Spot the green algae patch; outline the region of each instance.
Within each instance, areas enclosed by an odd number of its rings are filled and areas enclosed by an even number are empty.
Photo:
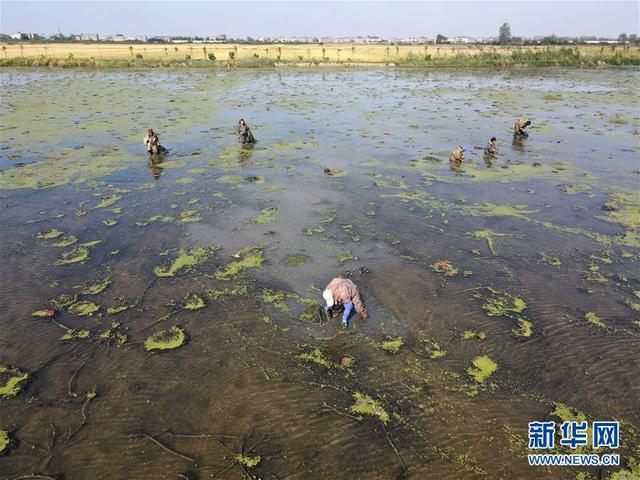
[[[385,425],[389,420],[389,414],[384,409],[380,403],[369,396],[356,391],[353,396],[355,403],[349,407],[349,411],[354,414],[372,416],[378,418]]]
[[[309,227],[304,231],[305,235],[310,236],[311,236],[317,233],[319,234],[325,232],[325,228],[322,226],[317,226],[315,227]]]
[[[59,259],[55,263],[55,265],[69,265],[78,263],[82,263],[88,259],[89,255],[89,251],[87,248],[79,246],[70,251],[63,253]]]
[[[96,312],[100,309],[99,305],[89,301],[79,301],[69,306],[68,311],[73,314],[79,316],[86,316],[91,315]]]
[[[508,182],[519,182],[534,179],[553,177],[558,177],[561,172],[568,171],[572,165],[562,162],[557,162],[552,164],[535,165],[531,164],[511,164],[504,167],[506,168],[483,168],[479,169],[467,168],[464,172],[465,176],[470,176],[479,181],[495,181],[503,183]]]
[[[102,240],[92,240],[94,241],[90,241],[79,244],[78,247],[87,248],[89,248],[100,244],[104,241]]]
[[[18,369],[1,364],[0,365],[0,397],[15,397],[21,390],[24,383],[29,378],[29,374]]]
[[[96,206],[95,208],[104,208],[108,207],[112,205],[121,199],[122,199],[122,196],[118,195],[109,195],[111,196],[107,196],[101,197],[100,201]]]
[[[108,279],[100,280],[88,284],[79,292],[86,295],[96,295],[101,293],[109,287],[112,283],[111,279],[106,278]]]
[[[320,348],[315,348],[312,352],[300,354],[298,357],[299,358],[306,361],[318,364],[326,368],[331,368],[332,364],[323,354]]]
[[[0,430],[0,456],[7,452],[11,443],[11,439],[8,432],[4,430]]]
[[[261,298],[265,303],[273,305],[277,308],[284,311],[290,310],[285,302],[286,298],[286,292],[275,292],[269,289],[264,289],[263,293]]]
[[[112,322],[111,328],[99,334],[99,338],[102,340],[115,340],[118,346],[125,344],[128,340],[128,336],[118,331],[121,324],[120,322]]]
[[[472,361],[472,367],[467,368],[467,373],[473,378],[476,383],[481,384],[485,384],[486,380],[497,370],[498,366],[491,358],[485,355],[486,356],[479,356],[475,357]]]
[[[485,240],[489,249],[494,257],[497,253],[494,247],[494,237],[500,237],[507,236],[507,234],[498,233],[491,230],[481,230],[472,232],[473,238]]]
[[[272,206],[261,209],[261,214],[257,217],[251,219],[249,223],[256,224],[264,224],[273,223],[276,219],[278,208]]]
[[[485,302],[482,306],[482,308],[488,316],[508,316],[520,313],[526,308],[526,304],[524,300],[518,297],[512,296],[504,292],[500,292],[489,287],[486,289],[489,293],[486,295],[475,294],[476,298],[482,298]]]
[[[62,341],[76,340],[81,339],[85,339],[90,336],[90,332],[87,330],[83,330],[67,329],[64,335],[59,339]]]
[[[234,457],[235,461],[242,465],[247,469],[251,469],[257,466],[261,461],[261,456],[259,455],[254,456],[250,456],[239,454]]]
[[[197,210],[193,209],[187,209],[179,213],[178,218],[179,221],[185,223],[197,222],[202,220],[202,218]]]
[[[213,245],[212,247],[197,247],[190,249],[184,249],[180,250],[176,259],[169,264],[161,265],[154,268],[153,272],[158,277],[174,277],[178,272],[184,268],[192,267],[202,263],[212,254],[221,248]]]
[[[116,220],[110,218],[103,220],[103,224],[109,227],[115,226],[118,222]]]
[[[183,308],[187,310],[198,310],[204,308],[206,305],[205,301],[199,296],[195,294],[190,294],[185,297],[183,304]]]
[[[606,324],[602,321],[596,313],[592,312],[588,312],[586,313],[585,314],[585,319],[590,323],[598,327],[603,328],[607,328]]]
[[[55,311],[51,309],[44,309],[33,312],[31,315],[36,318],[47,318],[52,317],[55,315]]]
[[[549,255],[543,251],[540,251],[539,254],[542,260],[543,261],[549,265],[557,267],[561,265],[561,261],[557,258],[550,255]]]
[[[48,239],[54,239],[62,235],[64,233],[63,232],[57,229],[47,229],[49,230],[44,230],[37,233],[36,236],[39,239],[47,240]]]
[[[399,353],[404,342],[402,337],[398,337],[394,339],[389,339],[380,343],[380,348],[390,353],[395,354]]]
[[[462,210],[474,216],[490,216],[494,217],[513,216],[519,217],[538,212],[538,210],[530,210],[526,209],[526,206],[518,205],[513,206],[504,204],[500,205],[489,203],[484,203],[480,204],[475,204]]]
[[[63,236],[58,238],[55,242],[50,243],[49,246],[59,248],[65,248],[74,244],[78,241],[77,237],[73,235],[66,235],[68,236]]]
[[[107,307],[106,311],[108,315],[114,315],[125,311],[129,309],[131,305],[125,304],[121,305],[120,305],[112,307]]]
[[[574,422],[583,422],[588,420],[588,416],[584,413],[574,408],[560,402],[553,402],[555,408],[548,414],[558,417],[566,422],[576,421]]]
[[[224,267],[215,272],[214,277],[219,280],[229,281],[230,280],[241,272],[247,269],[253,269],[261,267],[264,262],[263,253],[259,249],[245,256],[239,260],[231,262]]]
[[[76,302],[76,295],[72,294],[61,294],[49,300],[49,304],[53,306],[54,308],[58,309],[62,309]]]
[[[146,351],[167,350],[175,349],[181,347],[186,341],[186,334],[184,330],[177,326],[175,326],[168,329],[156,332],[147,338],[144,343],[144,347]]]
[[[467,330],[463,332],[462,331],[461,338],[464,340],[473,340],[471,339],[485,340],[486,338],[486,333],[484,332],[480,332]]]
[[[489,317],[499,317],[503,316],[511,319],[516,322],[517,327],[511,330],[515,336],[530,337],[533,333],[533,325],[522,313],[527,307],[526,303],[523,299],[511,295],[505,292],[501,292],[485,286],[482,293],[477,293],[473,295],[476,298],[483,300],[482,308]]]
[[[444,260],[437,260],[432,266],[433,271],[437,273],[441,274],[445,277],[453,277],[458,273],[458,269],[454,267],[450,261]]]
[[[630,229],[635,229],[640,228],[640,192],[613,192],[610,196],[608,201],[602,206],[602,210],[609,213],[604,216],[596,216],[596,218],[610,222],[618,223]]]
[[[238,175],[225,175],[216,179],[217,183],[228,184],[238,184],[242,182],[244,180],[242,176]]]
[[[183,185],[184,185],[192,183],[195,180],[191,177],[182,177],[174,181],[178,184]]]
[[[351,250],[346,249],[348,250],[343,250],[338,252],[336,256],[337,256],[338,262],[343,263],[350,260],[356,260],[359,258],[356,256],[352,255],[352,254]]]
[[[205,292],[208,297],[212,299],[217,301],[223,299],[231,297],[247,295],[248,294],[248,290],[246,286],[238,286],[233,288],[215,289],[207,289]]]
[[[310,259],[310,257],[306,255],[291,255],[286,258],[285,263],[287,266],[291,267],[295,267],[306,264]]]

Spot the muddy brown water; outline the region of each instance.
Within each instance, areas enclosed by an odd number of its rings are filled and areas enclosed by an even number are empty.
[[[639,100],[640,73],[635,69],[600,70],[448,71],[374,70],[354,71],[59,71],[3,69],[0,154],[2,245],[0,362],[30,374],[17,395],[0,399],[0,426],[12,439],[9,453],[0,458],[0,478],[37,474],[66,479],[285,478],[605,479],[614,469],[528,467],[527,422],[559,418],[552,413],[560,403],[591,420],[621,420],[622,468],[640,457],[640,363]],[[321,326],[302,312],[320,304],[323,285],[339,274],[350,276],[361,288],[371,315],[366,322],[355,315],[344,332],[336,318]],[[61,307],[53,319],[32,317],[60,294],[74,294],[101,307],[90,316],[77,316]],[[488,288],[524,300],[526,307],[519,315],[489,317],[483,309]],[[184,250],[215,245],[221,248],[171,277],[156,277],[153,268],[170,264]],[[142,344],[152,333],[175,326],[183,327],[188,339],[180,348],[151,353]],[[154,128],[170,153],[157,165],[150,165],[141,142],[147,128]],[[484,384],[477,384],[467,371],[478,356],[489,356],[498,367]],[[242,149],[235,143],[234,124],[243,117],[259,141],[254,148]],[[352,412],[356,393],[372,397],[389,419]],[[224,267],[262,252],[263,265],[223,278]],[[447,155],[458,144],[467,145],[469,163],[460,172],[449,169]],[[60,266],[61,254],[98,239],[83,262]],[[531,136],[513,144],[510,130],[519,115],[532,118]],[[492,160],[483,158],[482,148],[495,135],[503,154]],[[181,308],[187,294],[198,294],[207,304],[197,311]],[[97,295],[81,293],[86,284],[107,279],[112,283]],[[458,273],[446,278],[432,267],[438,260],[450,261]],[[517,316],[531,323],[531,336],[517,335]],[[67,329],[89,332],[87,338],[61,340]],[[54,228],[64,233],[56,239],[39,239],[37,234]],[[395,354],[383,348],[384,341],[403,339]],[[241,453],[259,463],[242,468],[235,457]],[[57,248],[55,242],[72,234],[77,242]],[[485,338],[462,339],[464,331],[483,333]],[[109,315],[107,308],[127,304],[126,311]],[[587,322],[586,313],[596,314],[602,324]],[[600,208],[613,200],[614,212]]]

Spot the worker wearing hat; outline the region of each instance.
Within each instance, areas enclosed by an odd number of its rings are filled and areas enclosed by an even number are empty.
[[[337,277],[328,284],[322,295],[326,304],[325,310],[329,311],[334,305],[342,305],[344,309],[342,316],[342,327],[347,328],[348,324],[348,320],[354,306],[356,311],[362,318],[368,318],[368,313],[362,302],[358,288],[351,280]]]

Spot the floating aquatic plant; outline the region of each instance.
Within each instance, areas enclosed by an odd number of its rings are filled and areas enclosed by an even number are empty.
[[[252,456],[248,456],[239,454],[235,455],[234,459],[239,463],[248,469],[256,467],[261,461],[261,455]]]
[[[340,263],[343,263],[350,260],[357,260],[358,258],[359,257],[353,256],[351,250],[346,249],[348,250],[343,250],[338,252],[337,254],[337,258]]]
[[[597,314],[593,312],[588,312],[586,313],[585,314],[585,319],[590,323],[601,328],[607,328],[607,327]]]
[[[208,248],[198,247],[186,250],[180,250],[178,256],[171,264],[158,266],[154,268],[154,274],[158,277],[170,277],[174,276],[182,269],[186,267],[191,267],[199,264],[205,261],[211,254],[220,249],[220,247],[214,246]]]
[[[543,261],[547,263],[552,266],[559,266],[561,265],[561,261],[557,258],[549,255],[544,252],[545,251],[540,251],[539,254]]]
[[[176,325],[168,329],[156,332],[147,338],[144,343],[144,347],[146,351],[163,350],[169,350],[177,348],[183,345],[186,340],[186,334],[184,330]]]
[[[325,230],[325,228],[321,226],[317,226],[315,227],[308,227],[305,231],[305,235],[310,236],[311,236],[316,233],[323,233]]]
[[[218,270],[214,275],[215,279],[228,281],[242,271],[248,269],[258,268],[261,267],[264,261],[262,251],[258,250],[245,256],[239,260],[230,263]]]
[[[454,267],[450,261],[444,260],[438,260],[432,265],[432,269],[436,272],[441,274],[446,277],[453,277],[458,273],[458,269]]]
[[[481,298],[486,302],[481,306],[488,316],[509,316],[520,313],[526,308],[526,304],[524,300],[518,297],[514,297],[504,292],[500,292],[489,287],[485,290],[489,292],[487,295],[475,294],[476,298]]]
[[[116,195],[111,195],[109,196],[105,196],[101,197],[100,201],[96,207],[94,208],[102,208],[109,207],[122,198],[122,196]]]
[[[278,210],[279,209],[272,206],[261,209],[261,214],[257,217],[250,220],[250,223],[257,224],[263,224],[272,223],[275,221]]]
[[[102,223],[109,227],[116,225],[118,223],[116,220],[109,218],[107,219],[105,219]]]
[[[493,255],[497,255],[494,246],[494,237],[500,237],[508,235],[488,230],[473,231],[473,237],[476,239],[482,239],[486,240],[489,249]]]
[[[43,309],[33,312],[32,315],[34,317],[41,318],[45,318],[52,317],[55,315],[55,311],[52,309]]]
[[[78,241],[77,237],[73,235],[66,235],[68,236],[63,236],[58,238],[55,242],[50,243],[49,246],[60,248],[64,248],[70,246],[74,244]]]
[[[184,298],[183,308],[190,310],[196,310],[204,308],[206,304],[204,300],[199,296],[195,294],[189,294]]]
[[[67,329],[66,332],[60,339],[62,341],[81,339],[85,339],[90,336],[90,332],[87,330],[83,330]]]
[[[63,232],[57,229],[50,229],[46,230],[43,230],[37,233],[36,236],[39,239],[54,239],[62,235],[64,233]]]
[[[0,456],[7,452],[11,442],[11,439],[8,432],[4,430],[0,430]]]
[[[186,223],[197,222],[202,220],[202,218],[197,210],[193,209],[188,209],[179,213],[178,217],[179,221]]]
[[[381,343],[380,346],[382,349],[390,353],[394,354],[398,354],[403,344],[403,337],[396,337],[398,338],[389,339]]]
[[[98,280],[92,283],[86,285],[81,291],[82,294],[89,295],[96,295],[102,292],[108,288],[112,283],[110,279],[107,278],[103,280]]]
[[[61,309],[70,305],[76,301],[76,295],[70,294],[61,294],[49,300],[49,304],[53,306],[53,307],[57,309]]]
[[[312,352],[300,354],[298,358],[303,360],[312,362],[327,368],[332,368],[332,363],[324,356],[322,352],[319,348],[315,348]]]
[[[355,402],[349,409],[352,413],[377,417],[385,425],[389,420],[389,414],[384,409],[380,403],[369,396],[356,391],[353,395]]]
[[[289,255],[285,261],[286,266],[294,267],[299,266],[305,264],[309,261],[310,257],[306,255]]]
[[[11,397],[15,396],[20,392],[25,381],[29,378],[29,374],[18,369],[1,364],[0,365],[0,397]]]
[[[497,370],[497,365],[490,357],[486,356],[478,356],[473,359],[472,362],[473,367],[468,367],[467,372],[476,382],[480,384],[484,384],[489,377]]]
[[[108,315],[112,315],[120,313],[129,309],[131,305],[125,304],[121,305],[120,305],[113,307],[109,307],[105,310]]]
[[[68,265],[77,263],[81,263],[87,260],[89,253],[89,249],[82,247],[77,247],[72,250],[64,253],[63,253],[60,259],[55,262],[56,265]]]
[[[99,305],[89,301],[79,301],[69,306],[68,311],[73,314],[79,316],[84,316],[91,315],[99,310]]]
[[[473,339],[484,340],[486,339],[486,333],[484,332],[479,332],[467,330],[461,334],[461,338],[464,340],[469,340]]]

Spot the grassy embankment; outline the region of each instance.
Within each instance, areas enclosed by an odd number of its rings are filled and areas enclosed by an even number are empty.
[[[370,64],[429,67],[576,66],[619,65],[640,65],[640,46],[612,45],[583,45],[570,47],[548,46],[441,45],[251,45],[229,44],[141,44],[107,43],[7,43],[1,45],[0,66],[95,67],[99,68],[122,67],[158,67],[179,66],[202,67],[271,67],[275,65],[353,65]]]

